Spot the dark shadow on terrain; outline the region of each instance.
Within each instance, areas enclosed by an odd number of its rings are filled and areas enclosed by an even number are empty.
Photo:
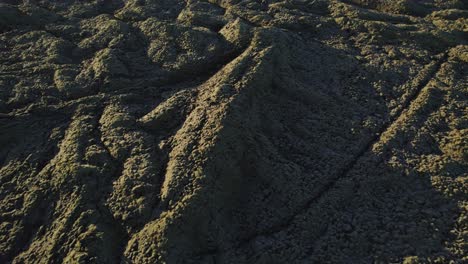
[[[63,129],[68,121],[65,115],[45,110],[40,115],[31,114],[23,116],[12,117],[6,120],[0,120],[0,142],[1,146],[0,159],[2,171],[0,177],[0,199],[2,204],[0,217],[2,224],[14,226],[17,231],[9,230],[11,234],[0,234],[11,239],[8,250],[0,252],[0,262],[8,263],[18,253],[25,249],[39,229],[51,215],[51,204],[53,200],[48,190],[44,190],[40,183],[32,184],[33,178],[41,172],[58,152],[58,143],[62,136],[59,132],[53,136],[54,129]]]
[[[314,238],[313,246],[308,253],[313,260],[324,261],[331,260],[338,263],[347,263],[354,262],[365,263],[401,261],[406,257],[417,256],[423,260],[429,257],[444,257],[448,260],[454,257],[446,250],[445,243],[454,237],[448,232],[453,229],[460,211],[457,205],[457,200],[448,198],[433,188],[429,175],[422,175],[414,171],[403,171],[392,168],[387,165],[388,159],[382,160],[380,156],[370,155],[365,158],[375,162],[362,162],[349,180],[354,181],[352,191],[347,190],[339,191],[333,195],[343,195],[343,204],[332,212],[328,222],[323,224],[320,236]],[[320,214],[320,205],[313,211]]]

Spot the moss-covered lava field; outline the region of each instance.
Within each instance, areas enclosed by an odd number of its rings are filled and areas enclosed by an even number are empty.
[[[216,264],[285,263],[468,263],[468,2],[461,0],[90,0],[0,0],[0,263],[121,263]]]

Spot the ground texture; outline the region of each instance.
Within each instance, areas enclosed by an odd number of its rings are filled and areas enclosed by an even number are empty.
[[[462,0],[223,0],[33,1],[1,0],[0,11],[0,263],[398,263],[467,263],[468,256],[468,4]]]

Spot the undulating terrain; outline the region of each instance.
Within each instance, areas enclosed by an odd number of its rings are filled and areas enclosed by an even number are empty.
[[[97,0],[91,1],[0,0],[0,263],[397,263],[468,263],[468,1],[461,0]]]

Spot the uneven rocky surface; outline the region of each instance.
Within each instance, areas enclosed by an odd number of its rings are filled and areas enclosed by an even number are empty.
[[[35,1],[1,0],[0,11],[0,263],[468,263],[468,3],[463,0],[223,0]]]

